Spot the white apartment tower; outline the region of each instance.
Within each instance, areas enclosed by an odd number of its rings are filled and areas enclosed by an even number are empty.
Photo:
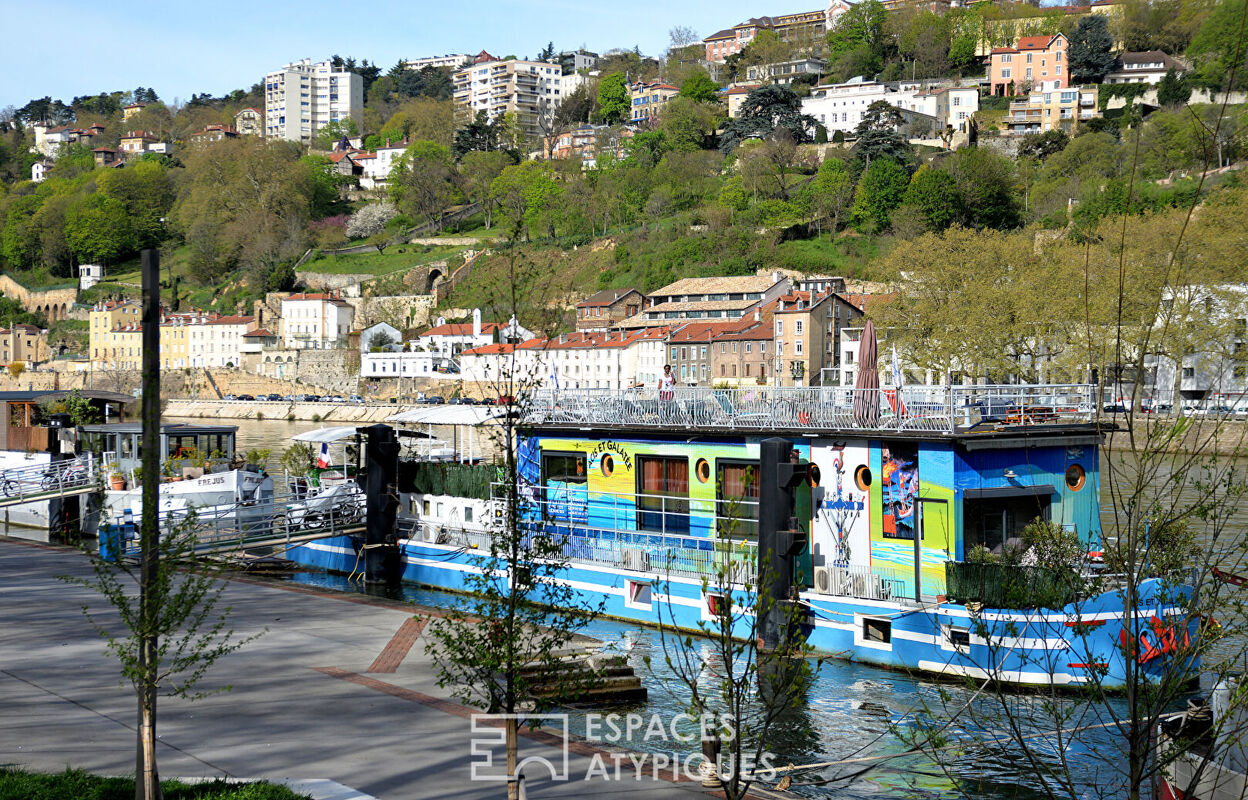
[[[265,81],[265,137],[280,138],[309,144],[319,129],[330,123],[350,118],[361,120],[364,97],[362,77],[356,74],[335,69],[329,60],[313,64],[308,58],[267,74]]]
[[[495,119],[509,112],[514,112],[524,133],[533,136],[541,134],[538,120],[544,116],[552,116],[562,99],[561,90],[562,69],[559,64],[511,59],[497,60],[482,54],[474,63],[454,72],[453,79],[457,116],[462,120],[472,119],[479,111],[485,111],[488,118]]]

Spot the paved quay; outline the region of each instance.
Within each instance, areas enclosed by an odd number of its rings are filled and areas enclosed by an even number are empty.
[[[232,607],[232,627],[241,635],[267,629],[263,636],[219,662],[205,677],[204,689],[232,685],[232,690],[192,702],[161,696],[159,703],[159,769],[164,777],[230,777],[333,781],[381,800],[417,798],[505,798],[504,783],[473,780],[470,711],[445,696],[423,651],[423,623],[397,605],[232,580],[222,601]],[[114,623],[116,618],[100,595],[63,581],[56,576],[90,576],[90,562],[82,553],[0,538],[0,763],[42,771],[58,771],[70,766],[102,774],[129,775],[134,771],[136,702],[130,686],[119,684],[119,669],[81,609],[85,605]],[[568,764],[568,782],[531,776],[527,787],[530,798],[596,797],[641,800],[706,796],[697,784],[634,777],[626,759],[624,780],[585,779],[593,764],[593,749],[575,743]],[[539,756],[560,764],[563,750],[546,734],[522,738],[520,757]]]

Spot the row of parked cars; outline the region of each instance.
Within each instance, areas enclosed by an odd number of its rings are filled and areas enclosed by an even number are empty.
[[[1248,418],[1248,406],[1234,407],[1226,405],[1201,406],[1193,404],[1189,404],[1182,407],[1177,413],[1182,416],[1202,416]],[[1141,413],[1148,414],[1171,415],[1176,413],[1171,404],[1149,404],[1141,407]],[[1114,413],[1125,414],[1128,410],[1122,403],[1112,403],[1104,406],[1104,413]]]
[[[348,399],[338,395],[326,395],[296,394],[280,395],[275,393],[258,395],[242,394],[236,395],[228,394],[223,399],[231,401],[258,402],[314,402],[337,403],[363,403],[364,399],[359,395],[351,395]]]

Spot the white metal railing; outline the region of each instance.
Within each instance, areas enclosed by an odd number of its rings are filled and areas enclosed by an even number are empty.
[[[814,594],[886,601],[897,601],[912,600],[911,593],[907,589],[906,579],[898,572],[892,569],[866,566],[829,566],[816,568],[814,579]]]
[[[1093,386],[1081,384],[1042,385],[912,386],[863,390],[850,387],[677,388],[662,395],[656,388],[541,390],[524,407],[525,422],[535,424],[750,430],[848,430],[953,433],[987,423],[1009,425],[1064,424],[1092,421],[1095,410]]]
[[[6,501],[6,505],[47,497],[51,497],[70,492],[78,493],[96,486],[99,482],[99,470],[93,454],[87,453],[74,458],[9,469],[0,472],[0,501]]]

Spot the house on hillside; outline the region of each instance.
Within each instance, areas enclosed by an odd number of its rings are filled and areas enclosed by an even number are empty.
[[[1188,71],[1187,65],[1159,50],[1139,52],[1124,52],[1117,59],[1112,69],[1101,82],[1106,84],[1140,83],[1154,85],[1160,82],[1169,69],[1175,69],[1179,75]]]
[[[576,307],[576,327],[578,331],[604,330],[614,327],[623,320],[636,315],[641,309],[646,297],[637,289],[604,289],[582,300]]]
[[[1062,33],[1052,36],[1027,36],[1020,38],[1015,46],[994,48],[987,59],[988,69],[987,80],[991,96],[1007,96],[1027,92],[1033,88],[1048,90],[1069,87],[1068,49],[1070,43]]]

